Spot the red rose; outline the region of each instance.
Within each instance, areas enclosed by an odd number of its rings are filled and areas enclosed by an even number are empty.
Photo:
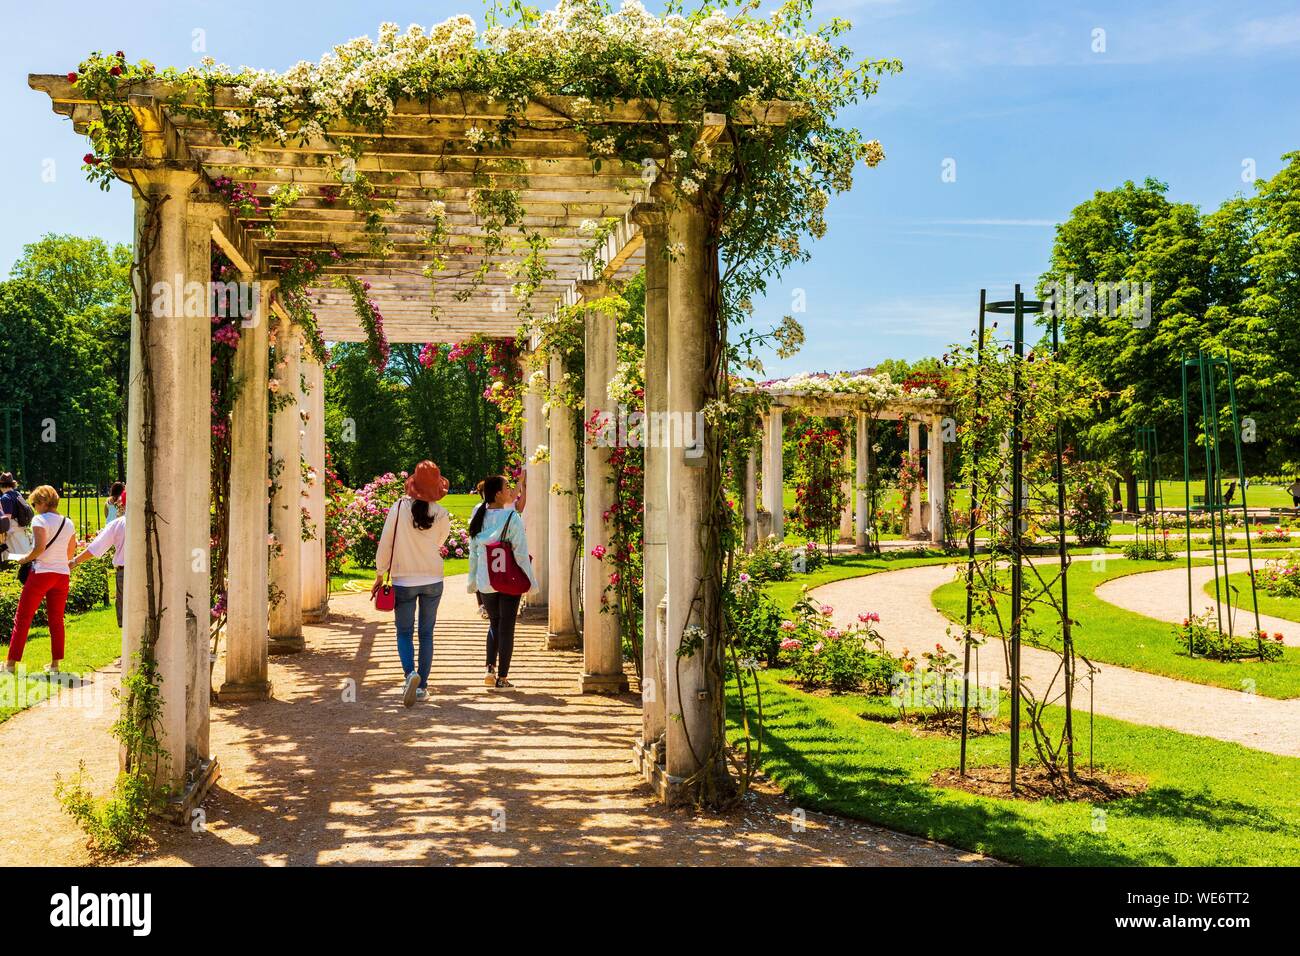
[[[125,52],[118,50],[115,55],[119,59],[125,59]]]
[[[78,75],[76,71],[72,71],[67,74],[67,78],[68,82],[74,83],[78,80]]]
[[[95,166],[99,164],[100,160],[92,153],[87,153],[83,158],[83,162],[87,165]]]
[[[120,66],[115,66],[110,69],[110,74],[114,76],[118,76],[122,75],[123,71]]]

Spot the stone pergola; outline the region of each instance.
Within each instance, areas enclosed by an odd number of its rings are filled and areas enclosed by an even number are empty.
[[[737,390],[763,393],[771,399],[761,425],[761,451],[750,451],[744,479],[745,544],[748,551],[770,533],[780,540],[784,537],[784,477],[783,434],[785,409],[794,409],[813,416],[856,422],[856,443],[845,448],[846,469],[855,476],[851,487],[845,483],[846,506],[840,517],[839,542],[865,548],[871,519],[866,489],[875,461],[868,445],[868,421],[903,421],[907,423],[908,453],[924,460],[928,501],[923,508],[920,485],[912,490],[909,527],[903,529],[906,536],[944,544],[944,516],[942,512],[945,496],[943,419],[952,413],[951,403],[941,398],[906,393],[883,402],[852,390],[807,390],[779,381]]]
[[[383,134],[340,122],[322,136],[233,150],[203,118],[173,107],[177,90],[154,79],[136,84],[126,101],[144,138],[140,156],[115,160],[114,173],[136,185],[136,235],[150,197],[161,200],[155,243],[141,251],[155,280],[208,283],[211,243],[216,243],[248,282],[260,284],[257,319],[245,323],[235,362],[242,386],[233,411],[225,681],[214,695],[223,703],[270,698],[268,654],[303,650],[303,623],[328,615],[328,587],[322,542],[299,543],[299,502],[320,529],[324,524],[323,371],[275,295],[278,274],[300,256],[334,248],[347,256],[324,267],[321,282],[308,291],[323,338],[333,342],[365,339],[348,295],[328,281],[336,274],[368,279],[391,342],[459,341],[474,334],[514,338],[522,322],[510,290],[517,278],[495,268],[476,284],[485,233],[468,201],[486,161],[511,160],[510,173],[492,172],[496,185],[518,190],[528,227],[548,237],[546,278],[531,301],[534,316],[601,298],[611,282],[646,265],[646,411],[696,413],[704,405],[713,317],[707,310],[706,221],[694,203],[661,201],[673,188],[664,180],[651,193],[641,165],[590,158],[567,97],[545,97],[528,104],[508,148],[473,146],[471,132],[506,119],[506,107],[477,94],[399,103]],[[161,589],[157,649],[163,701],[160,742],[172,759],[168,781],[187,806],[200,799],[218,770],[209,746],[209,462],[210,321],[204,317],[143,324],[137,310],[133,323],[128,455],[128,554],[123,658],[129,661],[146,626],[146,565],[151,563]],[[695,754],[708,751],[713,729],[699,655],[675,660],[684,631],[700,613],[691,603],[705,560],[697,533],[706,513],[705,474],[679,447],[646,449],[644,739],[637,750],[643,769],[666,798],[699,767]],[[604,582],[606,573],[591,551],[607,539],[601,516],[609,504],[609,448],[577,445],[575,412],[556,403],[543,415],[543,395],[535,388],[526,396],[524,449],[547,443],[550,461],[527,464],[534,503],[524,519],[542,587],[531,603],[548,605],[549,647],[576,646],[575,553],[581,547],[587,582]],[[583,693],[627,690],[616,616],[601,612],[601,586],[582,594]],[[339,141],[362,146],[356,166],[394,206],[382,215],[393,250],[386,258],[371,254],[363,215],[320,189],[338,181]],[[702,124],[705,140],[716,140],[729,124],[781,124],[792,106],[776,102],[743,117],[708,114],[680,119],[659,103],[625,102],[602,107],[607,123]],[[617,363],[613,323],[589,311],[583,352],[587,413],[610,408],[607,386]],[[252,185],[265,206],[273,188],[296,183],[303,193],[265,233],[266,216],[236,217],[213,183],[224,175]],[[61,75],[32,75],[28,81],[84,134],[101,109]],[[450,235],[443,268],[430,280],[422,271],[435,255],[424,238],[434,197],[444,202]],[[141,361],[148,353],[156,398],[151,474],[141,435]],[[273,371],[295,398],[268,423],[268,343],[272,335],[285,366]],[[301,452],[318,479],[304,490],[298,467],[284,467],[267,514],[268,442],[273,457],[295,465]],[[583,222],[617,220],[598,257],[584,256]],[[145,562],[144,488],[149,482],[158,526],[156,554]],[[580,542],[567,532],[577,518],[576,490],[578,454],[583,456],[586,519]],[[215,108],[239,111],[251,107],[218,89]],[[268,557],[268,532],[282,543],[279,557]],[[515,260],[512,252],[493,257],[494,267]],[[548,370],[552,381],[562,373],[555,355]],[[270,606],[267,582],[284,598]]]

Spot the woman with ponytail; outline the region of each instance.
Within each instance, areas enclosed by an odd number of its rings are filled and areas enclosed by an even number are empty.
[[[493,475],[480,484],[481,505],[473,512],[468,529],[470,541],[468,577],[468,590],[478,594],[488,616],[485,685],[498,688],[509,688],[508,673],[513,650],[515,624],[522,595],[501,593],[493,588],[487,556],[487,546],[501,543],[509,546],[515,562],[533,588],[539,586],[529,556],[524,524],[516,509],[517,494],[503,475]]]

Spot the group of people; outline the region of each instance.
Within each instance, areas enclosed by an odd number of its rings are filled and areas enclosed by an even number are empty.
[[[434,647],[433,638],[444,582],[442,550],[450,529],[451,514],[438,502],[448,493],[449,484],[435,464],[421,461],[406,483],[404,496],[389,510],[378,545],[372,598],[387,586],[393,587],[396,640],[403,673],[403,702],[407,708],[426,698]],[[532,588],[538,584],[530,559],[522,514],[526,503],[526,486],[516,489],[504,475],[492,475],[481,481],[476,489],[481,498],[469,521],[469,562],[466,589],[477,597],[481,614],[487,622],[484,684],[496,688],[512,688],[508,677],[514,646],[515,624],[523,595],[505,593],[494,586],[488,553],[504,545]]]
[[[65,654],[65,611],[73,568],[112,549],[116,578],[115,601],[118,625],[122,625],[125,555],[125,486],[118,481],[110,490],[106,525],[80,549],[74,521],[59,513],[60,495],[51,485],[40,485],[25,499],[19,492],[13,473],[0,473],[0,558],[17,564],[22,587],[3,670],[13,674],[22,660],[34,616],[44,602],[51,641],[51,660],[44,670],[58,674]]]

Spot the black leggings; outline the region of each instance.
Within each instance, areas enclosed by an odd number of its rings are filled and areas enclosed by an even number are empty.
[[[508,595],[497,592],[480,593],[482,604],[487,610],[489,618],[486,664],[490,668],[495,668],[498,678],[507,678],[513,649],[516,619],[522,595]]]

